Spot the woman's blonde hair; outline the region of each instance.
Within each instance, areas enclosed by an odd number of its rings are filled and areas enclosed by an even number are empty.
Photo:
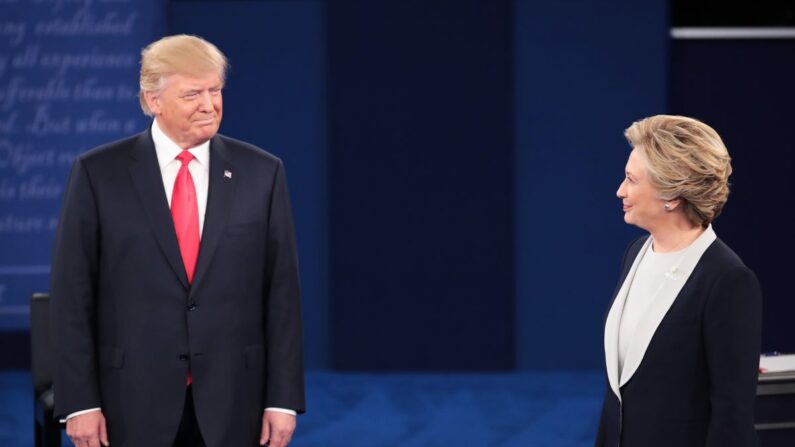
[[[634,122],[625,132],[625,136],[632,147],[638,150],[646,160],[651,183],[664,200],[680,199],[686,216],[690,222],[705,228],[719,215],[729,195],[729,187],[728,178],[732,172],[731,159],[725,146],[717,132],[709,126],[697,120],[683,116],[657,115]]]
[[[152,116],[152,112],[146,102],[144,96],[144,92],[160,92],[163,87],[168,76],[177,73],[192,75],[202,75],[214,71],[218,73],[223,85],[228,68],[228,63],[226,57],[216,46],[197,36],[181,34],[165,37],[149,45],[142,50],[141,55],[140,88],[139,99],[143,112],[147,115]]]

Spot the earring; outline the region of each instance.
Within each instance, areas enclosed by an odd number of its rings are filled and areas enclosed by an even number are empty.
[[[664,205],[664,209],[667,211],[671,211],[671,204],[668,202],[667,201]]]

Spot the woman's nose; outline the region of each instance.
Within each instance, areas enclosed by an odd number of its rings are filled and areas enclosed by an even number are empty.
[[[618,189],[616,192],[616,196],[620,199],[622,199],[627,196],[626,195],[624,189],[625,184],[626,180],[623,180],[620,184]]]

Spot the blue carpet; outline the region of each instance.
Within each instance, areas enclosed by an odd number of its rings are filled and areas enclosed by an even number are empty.
[[[438,446],[482,446],[583,447],[592,446],[605,382],[601,372],[548,372],[492,374],[442,374],[398,373],[391,374],[339,373],[313,371],[307,374],[308,413],[300,417],[292,446],[318,446],[375,447],[408,446],[415,447]],[[0,447],[26,447],[32,445],[32,411],[30,374],[25,372],[0,372]]]

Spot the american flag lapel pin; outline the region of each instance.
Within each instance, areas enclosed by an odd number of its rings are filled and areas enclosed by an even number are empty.
[[[224,170],[224,178],[229,179],[233,178],[232,177],[232,172],[228,170]]]

